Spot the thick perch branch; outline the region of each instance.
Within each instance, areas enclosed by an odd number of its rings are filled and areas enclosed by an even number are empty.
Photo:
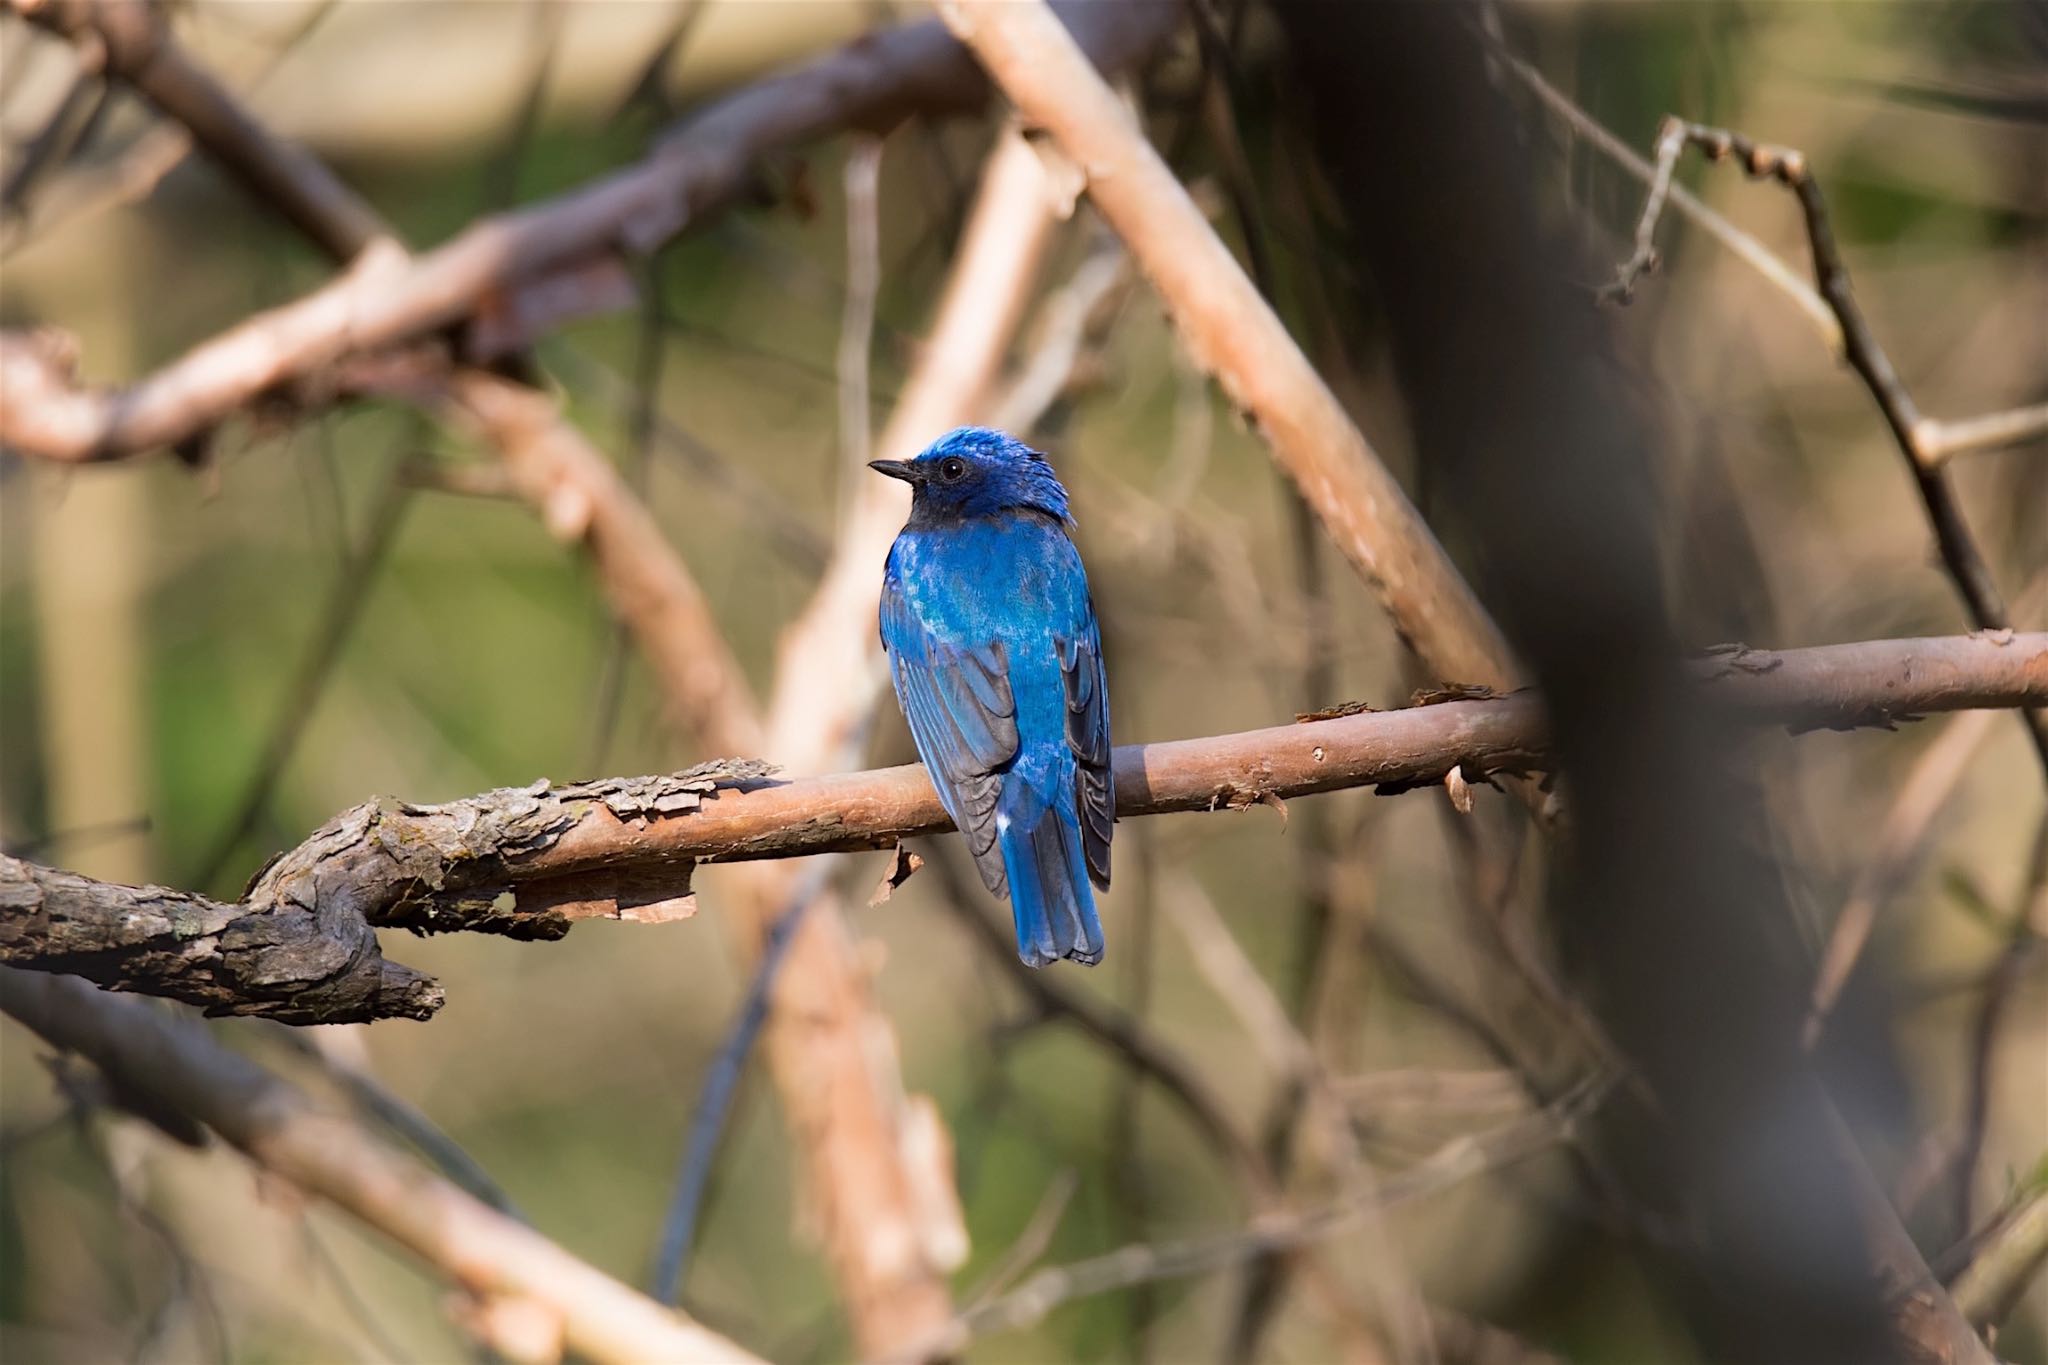
[[[180,998],[219,1012],[261,1014],[294,1024],[426,1015],[440,1003],[433,983],[376,956],[372,925],[554,939],[588,916],[659,922],[691,914],[690,877],[696,863],[778,858],[877,847],[951,827],[922,767],[914,766],[776,782],[763,765],[734,760],[667,776],[505,789],[433,807],[378,800],[348,810],[264,871],[239,907],[173,892],[110,886],[12,860],[0,861],[0,962],[85,975],[104,984]],[[1368,785],[1396,791],[1439,783],[1456,767],[1468,781],[1544,768],[1548,744],[1539,698],[1530,693],[1336,717],[1242,733],[1119,748],[1114,755],[1119,817],[1226,808]],[[1724,650],[1693,665],[1705,697],[1754,723],[1805,729],[1882,725],[1935,712],[2048,703],[2048,633],[1867,642],[1788,651]]]
[[[333,282],[293,303],[256,315],[124,390],[93,390],[74,385],[66,347],[19,335],[0,335],[0,442],[31,455],[70,462],[118,458],[193,441],[255,401],[317,375],[343,359],[389,348],[460,325],[464,360],[490,359],[485,331],[503,333],[503,315],[518,316],[524,300],[600,261],[650,252],[753,186],[761,160],[775,152],[846,128],[886,129],[913,113],[943,114],[977,107],[987,84],[939,23],[928,21],[865,37],[818,61],[744,88],[690,121],[639,163],[531,207],[479,220],[443,246],[414,258],[370,251]],[[1114,70],[1151,46],[1179,13],[1172,5],[1075,3],[1062,12],[1093,57]],[[317,238],[327,245],[335,228],[325,203],[303,205]],[[293,174],[255,184],[301,207]],[[207,124],[192,124],[194,134],[219,154]],[[59,6],[67,33],[76,2]],[[227,164],[249,167],[236,143]],[[219,128],[224,144],[247,129]]]
[[[248,1059],[217,1044],[192,1020],[167,1017],[140,1004],[107,996],[80,983],[0,969],[0,1008],[58,1047],[81,1054],[99,1068],[118,1092],[144,1102],[151,1111],[186,1115],[206,1125],[267,1170],[307,1193],[330,1201],[413,1253],[470,1294],[487,1301],[504,1297],[538,1305],[560,1329],[562,1342],[582,1357],[604,1362],[756,1362],[757,1358],[728,1340],[658,1305],[566,1252],[546,1237],[464,1192],[411,1156],[388,1147],[350,1120],[314,1107],[301,1092]]]
[[[405,927],[421,933],[466,930],[529,939],[559,938],[576,918],[673,919],[692,913],[687,876],[600,861],[578,871],[534,869],[529,860],[579,830],[632,828],[632,823],[682,814],[725,783],[759,781],[768,770],[758,763],[711,764],[670,776],[503,789],[433,807],[378,799],[346,810],[260,874],[239,906],[179,892],[109,885],[9,858],[0,861],[0,962],[83,975],[104,985],[168,996],[224,1013],[260,1015],[295,1024],[428,1016],[442,1004],[442,990],[429,979],[380,957],[373,927]]]

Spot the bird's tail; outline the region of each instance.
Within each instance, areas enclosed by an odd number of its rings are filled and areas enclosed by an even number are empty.
[[[1008,789],[998,807],[998,838],[1008,883],[1020,957],[1028,967],[1041,967],[1065,957],[1090,966],[1103,957],[1104,943],[1083,853],[1077,818],[1017,783],[1021,799],[1013,810]]]

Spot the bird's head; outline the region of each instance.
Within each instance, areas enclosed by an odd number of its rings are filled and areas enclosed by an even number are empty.
[[[985,428],[962,427],[946,433],[911,461],[875,460],[869,466],[880,473],[906,481],[914,488],[912,521],[938,522],[994,516],[1008,511],[1033,510],[1063,523],[1071,520],[1067,494],[1044,455],[1005,433]]]

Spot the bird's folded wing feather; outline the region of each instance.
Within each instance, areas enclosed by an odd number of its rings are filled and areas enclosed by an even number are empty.
[[[996,804],[1001,792],[999,770],[1016,755],[1018,735],[1005,651],[999,640],[975,647],[955,644],[934,637],[905,596],[890,583],[883,592],[880,624],[896,687],[914,739],[946,809],[966,837],[982,878],[992,893],[1005,894],[1007,882],[995,824]]]
[[[1075,791],[1083,848],[1092,882],[1106,890],[1110,880],[1110,850],[1114,807],[1107,691],[1099,632],[1091,618],[1084,632],[1058,641],[1067,707],[1067,740],[1076,760]]]

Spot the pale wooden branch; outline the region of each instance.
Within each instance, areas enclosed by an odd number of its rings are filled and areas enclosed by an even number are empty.
[[[692,573],[614,465],[562,416],[553,397],[480,369],[467,368],[446,380],[444,409],[459,423],[470,426],[502,461],[514,490],[538,512],[549,531],[563,542],[584,546],[614,614],[628,627],[659,682],[671,722],[712,752],[759,753],[765,740],[750,684]]]
[[[1976,1327],[1994,1327],[2009,1315],[2019,1297],[2048,1264],[2048,1157],[2044,1157],[2043,1166],[1973,1255],[1970,1262],[1952,1283],[1952,1292],[1957,1306]]]
[[[694,913],[690,878],[696,864],[778,859],[880,847],[951,828],[923,767],[915,766],[777,781],[766,764],[732,759],[669,775],[504,789],[431,807],[383,799],[350,808],[264,871],[239,907],[153,890],[68,888],[70,910],[50,906],[40,869],[9,861],[0,870],[0,959],[292,1022],[339,1022],[387,1016],[431,999],[428,984],[396,996],[367,992],[366,925],[555,939],[584,917],[660,923]],[[1183,811],[1248,810],[1268,801],[1369,786],[1385,791],[1435,788],[1454,766],[1472,780],[1544,770],[1549,746],[1539,697],[1527,693],[1382,711],[1365,710],[1261,730],[1117,748],[1113,756],[1119,819]],[[1705,699],[1754,724],[1810,729],[1892,725],[1916,716],[1973,708],[2007,708],[2048,703],[2048,633],[1868,642],[1788,651],[1727,650],[1692,665]],[[135,896],[179,897],[180,913],[124,920],[119,908]],[[159,987],[148,959],[174,942],[180,968]]]
[[[1089,196],[1161,295],[1190,351],[1257,427],[1339,547],[1366,578],[1398,628],[1439,680],[1513,687],[1521,675],[1507,645],[1410,502],[1157,152],[1147,143],[1131,112],[1100,77],[1043,1],[943,0],[941,13],[1031,124],[1051,132],[1086,178]]]
[[[1874,855],[1859,867],[1823,950],[1802,1035],[1803,1046],[1814,1048],[1867,944],[1880,910],[1922,855],[1936,820],[1967,771],[1977,750],[1999,718],[1994,712],[1980,711],[1957,716],[1913,763],[1881,821]]]
[[[857,1345],[868,1354],[895,1351],[928,1335],[951,1314],[945,1274],[963,1262],[969,1247],[951,1173],[950,1140],[930,1100],[906,1095],[894,1079],[894,1035],[876,1013],[858,948],[837,898],[827,893],[812,901],[775,983],[769,1046],[791,1128],[807,1150],[824,1243],[847,1302]],[[1009,133],[992,152],[929,336],[874,452],[884,458],[909,459],[936,435],[974,417],[1017,327],[1052,224],[1043,169],[1023,140]],[[851,761],[881,687],[876,629],[882,560],[906,513],[907,490],[856,466],[832,558],[811,600],[782,636],[768,724],[768,753],[800,774],[841,768]],[[740,915],[735,930],[758,935],[789,902],[798,873],[792,866],[760,865],[728,873]],[[886,1055],[889,1077],[861,1060]],[[844,983],[837,991],[819,988],[821,977]]]
[[[1184,873],[1175,873],[1160,900],[1186,939],[1195,962],[1216,995],[1238,1018],[1261,1052],[1269,1072],[1302,1095],[1305,1115],[1341,1190],[1361,1203],[1354,1254],[1383,1344],[1369,1336],[1363,1344],[1368,1359],[1397,1362],[1434,1359],[1429,1320],[1419,1291],[1392,1247],[1383,1217],[1374,1202],[1379,1174],[1362,1149],[1344,1104],[1335,1093],[1311,1041],[1302,1033],[1196,881]]]
[[[54,1045],[91,1060],[119,1094],[135,1096],[153,1110],[188,1116],[216,1132],[266,1172],[335,1205],[424,1261],[466,1294],[486,1303],[514,1299],[538,1307],[567,1347],[584,1357],[602,1362],[758,1362],[750,1352],[610,1278],[524,1224],[474,1198],[411,1156],[375,1138],[354,1121],[316,1107],[296,1088],[212,1039],[195,1021],[169,1016],[76,982],[0,968],[0,1008]]]
[[[33,22],[101,55],[105,76],[123,81],[189,133],[195,143],[262,202],[272,206],[331,255],[345,260],[388,230],[374,211],[316,158],[270,135],[213,75],[170,38],[161,7],[143,0],[7,0],[9,6]]]
[[[360,265],[301,299],[252,317],[123,390],[94,390],[75,384],[65,347],[36,344],[20,334],[0,335],[0,441],[26,454],[67,461],[113,459],[192,442],[259,399],[292,391],[306,403],[333,396],[333,386],[315,382],[338,361],[459,329],[458,359],[485,360],[528,339],[521,317],[528,309],[562,321],[554,300],[565,294],[580,307],[579,277],[622,256],[645,254],[709,217],[755,184],[764,157],[849,127],[883,131],[909,116],[973,109],[985,98],[986,83],[939,24],[927,21],[868,36],[817,61],[747,86],[691,119],[640,162],[549,200],[477,221],[447,243],[414,259],[391,255]],[[1177,6],[1145,0],[1113,5],[1074,2],[1063,11],[1090,52],[1113,69],[1152,47],[1178,17]],[[238,172],[263,163],[231,140],[248,129],[205,124],[192,129],[218,155],[226,150]],[[262,188],[307,209],[302,176],[264,178]],[[19,12],[45,7],[26,0],[5,0]],[[315,236],[330,238],[335,223],[323,218]],[[64,14],[91,0],[65,0]]]
[[[752,152],[804,134],[806,116],[894,122],[874,101],[934,99],[926,67],[952,65],[975,87],[972,69],[934,24],[872,39],[795,77],[762,83],[714,108],[668,151],[580,196],[481,225],[440,251],[412,261],[392,242],[367,250],[363,224],[382,229],[367,206],[347,201],[354,225],[333,213],[324,168],[245,118],[230,139],[206,144],[338,257],[356,256],[348,274],[360,295],[340,303],[341,333],[320,335],[336,319],[331,291],[267,316],[113,401],[116,412],[142,404],[167,381],[186,421],[206,418],[179,381],[224,381],[211,398],[267,391],[304,361],[345,361],[338,387],[384,387],[456,412],[504,459],[515,489],[536,506],[556,535],[588,544],[613,605],[649,654],[676,716],[713,748],[788,754],[820,741],[836,748],[853,716],[829,706],[789,710],[778,688],[777,714],[797,716],[798,731],[765,734],[753,696],[688,572],[620,478],[543,395],[420,348],[376,354],[378,326],[409,316],[384,342],[454,319],[406,313],[423,278],[429,307],[446,308],[451,281],[467,278],[481,312],[469,329],[463,358],[477,360],[523,343],[538,317],[558,321],[557,295],[611,297],[616,250],[644,250],[664,240],[751,176]],[[771,1055],[858,1340],[891,1341],[948,1311],[942,1269],[965,1253],[942,1127],[930,1102],[904,1095],[888,1024],[872,1000],[865,968],[830,898],[813,903],[777,981]],[[1155,5],[1077,10],[1077,20],[1115,60],[1142,51],[1167,29],[1176,11]],[[1015,319],[990,307],[982,275],[963,267],[969,311],[958,314],[990,335],[964,351],[999,358]],[[828,574],[816,616],[838,631],[832,589],[874,572],[861,556],[878,525],[870,497],[867,524]],[[47,412],[89,417],[94,401],[67,388],[61,360],[22,372]],[[749,947],[788,897],[783,877],[765,874],[734,929]],[[958,402],[959,347],[935,337],[925,393]],[[935,414],[907,402],[898,420],[911,433]],[[201,104],[186,93],[158,103],[183,118]],[[670,908],[686,903],[687,869],[671,884]],[[9,349],[0,345],[0,396],[6,396]],[[643,191],[678,198],[652,210]],[[800,727],[831,715],[839,719],[807,734]],[[249,166],[282,168],[270,177],[248,176]],[[646,213],[672,215],[650,234]],[[589,236],[581,248],[563,245],[562,234]],[[273,376],[248,389],[251,372]],[[80,22],[107,18],[89,8]]]

